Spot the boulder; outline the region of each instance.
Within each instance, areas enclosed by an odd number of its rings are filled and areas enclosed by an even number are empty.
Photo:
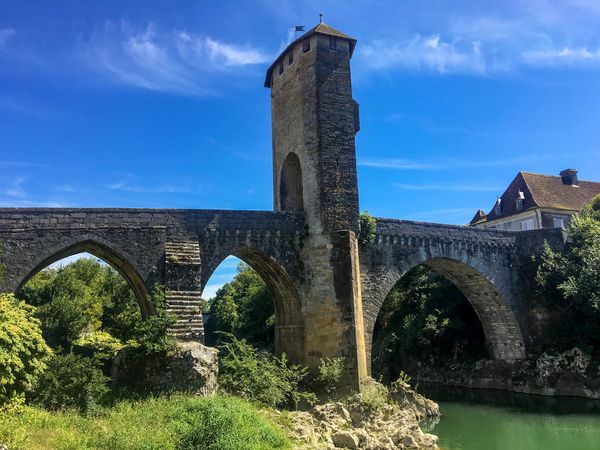
[[[352,433],[348,431],[340,431],[333,434],[332,438],[334,445],[338,448],[355,449],[359,449],[359,438]]]
[[[149,357],[141,354],[133,348],[126,348],[120,351],[115,358],[112,368],[113,383],[117,386],[126,386],[138,390],[148,392],[183,392],[201,395],[211,395],[216,393],[218,386],[217,382],[218,368],[218,350],[204,345],[198,342],[189,342],[177,343],[177,348],[173,354],[162,354]]]

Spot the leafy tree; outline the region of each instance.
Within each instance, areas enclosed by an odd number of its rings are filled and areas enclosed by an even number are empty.
[[[234,334],[238,338],[245,339],[256,345],[267,348],[274,348],[274,324],[275,320],[273,300],[267,287],[257,273],[246,264],[240,263],[236,275],[233,280],[218,290],[215,297],[210,303],[210,320],[206,323],[207,335],[207,342],[213,343],[218,340],[218,331]]]
[[[453,361],[467,364],[486,356],[485,341],[481,324],[469,302],[453,284],[423,266],[417,266],[403,277],[391,291],[383,304],[376,323],[373,346],[374,359],[373,366],[374,372],[381,375],[386,368],[390,372],[385,375],[395,380],[402,371],[410,371],[417,361],[432,365],[443,366]]]
[[[539,262],[536,277],[538,300],[556,308],[560,311],[561,320],[553,327],[554,332],[549,345],[561,350],[577,345],[589,351],[600,350],[600,196],[596,196],[580,213],[572,218],[568,229],[570,240],[564,252],[555,252],[546,244],[543,254]]]
[[[30,390],[36,379],[46,367],[45,362],[52,352],[43,339],[39,320],[35,317],[34,308],[16,299],[12,295],[0,294],[0,407],[10,404],[23,402],[25,391]]]

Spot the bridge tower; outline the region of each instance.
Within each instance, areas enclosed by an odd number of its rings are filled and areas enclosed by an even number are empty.
[[[359,213],[355,142],[355,135],[359,129],[358,105],[352,98],[350,61],[357,41],[321,22],[290,44],[271,65],[266,74],[265,87],[271,88],[273,156],[274,205],[276,211],[303,211],[307,227],[306,234],[303,240],[301,256],[304,273],[297,289],[302,300],[305,327],[304,363],[314,367],[322,357],[344,356],[347,370],[346,384],[356,388],[360,379],[366,375],[366,367],[357,238],[359,230]]]

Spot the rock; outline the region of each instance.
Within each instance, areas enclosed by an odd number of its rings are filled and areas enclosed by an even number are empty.
[[[332,435],[332,439],[334,444],[337,448],[358,449],[359,447],[359,438],[353,434],[347,431],[340,431]]]
[[[158,355],[151,357],[141,355],[134,349],[130,347],[121,350],[116,356],[111,370],[113,382],[116,386],[127,386],[131,388],[147,392],[184,392],[202,395],[211,395],[216,393],[218,386],[217,382],[218,368],[218,350],[204,345],[198,342],[192,342],[177,343],[177,348],[173,355]]]
[[[413,436],[409,435],[407,435],[402,438],[400,442],[404,447],[409,448],[417,448],[420,446],[419,445]]]

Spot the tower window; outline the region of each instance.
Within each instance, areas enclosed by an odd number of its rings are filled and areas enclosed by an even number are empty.
[[[290,51],[289,55],[288,56],[288,65],[291,65],[292,64],[294,59],[293,58],[293,51]]]
[[[310,49],[310,39],[305,39],[303,42],[303,52],[308,52]]]
[[[329,45],[331,50],[336,50],[337,46],[337,42],[335,37],[331,36],[329,38]]]
[[[282,74],[284,69],[283,67],[283,63],[279,65],[279,74]]]

